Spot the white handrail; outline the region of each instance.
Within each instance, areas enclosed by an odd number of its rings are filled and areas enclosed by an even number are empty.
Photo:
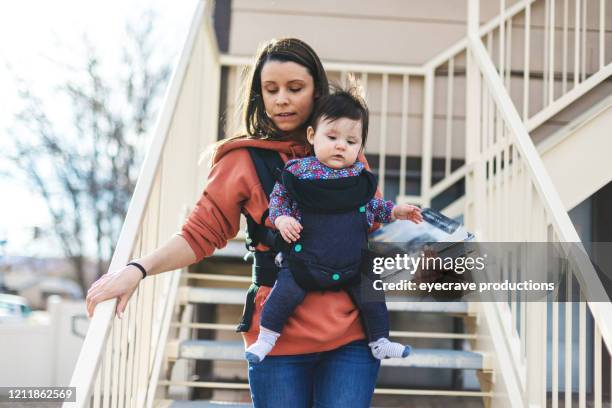
[[[147,153],[144,160],[118,241],[108,270],[116,270],[127,263],[134,248],[156,175],[156,170],[161,161],[162,154],[178,98],[198,32],[205,14],[205,1],[200,1],[197,6],[189,33],[177,65],[174,70],[169,86],[163,99],[162,110],[154,127],[155,131]],[[70,386],[77,388],[76,407],[83,407],[87,405],[92,391],[92,382],[99,367],[109,332],[114,316],[116,304],[116,299],[112,299],[97,305],[71,379]]]
[[[511,131],[510,133],[523,158],[533,183],[543,199],[543,204],[551,215],[551,220],[559,236],[561,242],[579,243],[581,241],[575,228],[572,223],[535,147],[529,136],[528,132],[502,83],[492,62],[489,57],[487,52],[479,37],[469,37],[470,49],[476,60],[487,84],[492,90],[491,94]],[[605,316],[612,316],[612,304],[608,303],[588,301],[594,318],[600,325],[601,335],[608,347],[612,349],[612,322]],[[607,295],[593,267],[586,263],[579,271],[582,276],[581,282],[588,299],[606,299]]]
[[[578,317],[572,317],[572,303],[566,303],[565,326],[565,402],[570,405],[572,399],[572,375],[578,372],[579,399],[581,406],[586,404],[586,376],[588,340],[586,330],[587,304],[595,325],[594,351],[600,354],[600,340],[611,350],[612,304],[605,301],[607,294],[585,251],[581,246],[579,237],[552,183],[502,80],[503,68],[498,72],[475,27],[478,13],[478,0],[470,0],[470,16],[467,94],[468,98],[467,131],[470,135],[468,189],[471,193],[467,207],[469,221],[477,227],[481,239],[548,241],[572,244],[561,247],[570,262],[567,277],[568,297],[571,301],[572,275],[578,279],[580,294]],[[551,381],[551,398],[553,406],[558,406],[559,380],[559,304],[553,301],[548,304],[540,302],[524,302],[522,296],[509,294],[508,302],[496,302],[483,311],[487,319],[488,331],[496,344],[495,349],[499,361],[503,366],[503,392],[520,394],[520,405],[546,406],[548,376]],[[524,274],[525,267],[533,267],[534,272],[544,270],[536,265],[526,265],[527,258],[516,259],[508,257],[492,268],[491,273],[505,276],[509,273],[516,277],[517,268]],[[571,370],[572,350],[571,327],[574,320],[579,320],[578,367]],[[595,361],[594,406],[601,406],[601,361]],[[547,344],[549,332],[552,339],[552,369],[547,368]],[[514,213],[520,221],[509,227],[507,221]],[[548,313],[547,308],[552,309],[552,320]],[[516,310],[520,301],[520,316]]]

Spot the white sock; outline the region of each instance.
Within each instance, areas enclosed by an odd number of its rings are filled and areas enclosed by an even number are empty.
[[[255,343],[248,347],[245,352],[245,356],[248,361],[252,363],[260,363],[270,351],[271,351],[280,335],[280,333],[275,332],[264,327],[260,325],[260,331],[257,339]]]
[[[368,344],[370,346],[373,356],[379,360],[389,358],[402,358],[406,357],[411,353],[412,349],[410,346],[395,342],[391,342],[386,338],[381,338],[376,341]]]

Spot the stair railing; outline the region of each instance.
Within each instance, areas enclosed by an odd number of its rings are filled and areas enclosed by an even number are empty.
[[[513,7],[506,8],[507,0],[500,0],[500,19],[494,28],[481,37],[500,76],[527,128],[531,132],[597,86],[612,76],[612,55],[605,55],[610,41],[606,39],[606,0],[594,1],[545,0],[529,1],[518,8],[514,5],[515,14],[508,13]]]
[[[196,201],[204,185],[205,171],[194,172],[198,167],[199,153],[217,139],[218,98],[220,83],[220,68],[217,44],[212,26],[210,2],[201,1],[197,6],[189,33],[166,93],[148,152],[144,161],[109,270],[116,270],[129,261],[153,250],[165,239],[178,231],[178,227],[183,223],[188,207]],[[140,283],[127,305],[123,319],[115,318],[116,299],[110,300],[97,305],[69,386],[76,387],[76,407],[95,407],[152,406],[174,307],[180,270],[148,277]],[[193,109],[194,105],[203,109]]]
[[[509,5],[507,0],[500,0],[500,12],[496,17],[479,27],[478,34],[484,43],[500,77],[529,132],[533,131],[590,91],[612,77],[612,57],[606,37],[605,0],[587,4],[587,0],[577,0],[570,5],[568,0],[525,0]],[[422,142],[422,176],[419,196],[406,199],[427,205],[448,188],[464,179],[466,169],[457,158],[463,158],[465,143],[464,127],[462,121],[465,117],[464,104],[452,102],[462,98],[465,92],[465,69],[468,41],[465,37],[423,65],[426,86],[424,101],[433,98],[433,107],[424,112]],[[445,158],[441,170],[444,175],[435,181],[431,179],[433,169],[431,156]],[[595,48],[597,62],[587,60],[590,48]],[[461,212],[449,206],[449,214],[453,216]],[[433,123],[433,131],[428,124]],[[544,49],[543,53],[534,50]]]
[[[482,240],[493,242],[507,242],[511,241],[534,242],[580,243],[580,239],[553,185],[524,124],[477,30],[478,12],[478,0],[470,0],[468,83],[467,105],[468,160],[466,222]],[[521,302],[521,298],[514,293],[510,302],[497,302],[483,305],[482,309],[498,357],[505,362],[499,373],[504,381],[508,395],[519,406],[546,406],[549,400],[555,408],[559,403],[559,384],[560,324],[565,327],[564,401],[566,407],[572,406],[574,396],[572,360],[572,327],[578,319],[579,330],[578,361],[578,406],[586,406],[587,394],[586,366],[593,365],[593,391],[589,395],[595,407],[602,407],[602,346],[607,348],[609,354],[612,349],[612,308],[597,273],[583,250],[565,254],[571,261],[568,273],[568,294],[572,293],[572,276],[576,277],[579,299],[577,320],[571,302],[565,303],[564,321],[560,321],[560,304],[550,300],[546,302]],[[593,336],[588,338],[593,344],[593,359],[587,357],[587,332],[586,323],[590,317],[593,321]],[[507,273],[534,268],[523,259],[517,261]],[[547,359],[547,339],[551,340],[550,360]],[[551,384],[549,397],[547,383],[549,378]]]

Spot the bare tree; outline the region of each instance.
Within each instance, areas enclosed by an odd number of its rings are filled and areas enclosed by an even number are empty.
[[[52,227],[47,233],[57,238],[67,259],[71,261],[79,284],[84,292],[90,283],[85,275],[84,267],[87,252],[95,252],[98,276],[105,272],[111,258],[135,184],[146,145],[146,137],[154,119],[156,108],[169,78],[170,67],[167,61],[159,61],[160,57],[153,34],[155,15],[150,12],[138,22],[136,30],[128,27],[120,58],[120,69],[110,78],[104,74],[98,51],[87,42],[85,63],[81,69],[71,70],[66,67],[67,79],[57,87],[57,97],[52,101],[46,100],[31,89],[26,80],[19,80],[18,92],[24,107],[16,114],[15,123],[9,130],[11,149],[0,154],[10,161],[33,190],[45,200],[52,222]],[[61,121],[51,115],[50,105],[67,101],[64,111],[70,117],[68,129],[57,124]]]

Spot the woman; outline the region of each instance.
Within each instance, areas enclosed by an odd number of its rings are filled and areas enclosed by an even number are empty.
[[[87,297],[88,315],[92,315],[96,304],[114,297],[118,297],[117,314],[121,317],[128,301],[143,275],[140,266],[150,275],[183,267],[210,255],[238,233],[240,213],[244,213],[254,220],[260,220],[268,208],[268,200],[257,175],[247,147],[255,147],[279,152],[283,161],[311,154],[305,132],[316,98],[329,93],[327,78],[318,56],[308,45],[297,39],[270,40],[258,53],[244,92],[244,108],[245,134],[223,142],[216,148],[207,185],[204,192],[180,233],[152,253],[137,260],[138,266],[130,265],[105,275],[92,285]],[[380,363],[370,353],[356,308],[344,291],[310,292],[286,325],[274,349],[261,364],[249,364],[248,372],[251,394],[255,407],[369,407]],[[273,285],[263,285],[255,292],[253,313],[242,324],[245,343],[248,347],[257,339],[262,306]],[[256,249],[264,256],[268,248],[260,244]],[[266,219],[266,226],[271,227],[270,221]]]

